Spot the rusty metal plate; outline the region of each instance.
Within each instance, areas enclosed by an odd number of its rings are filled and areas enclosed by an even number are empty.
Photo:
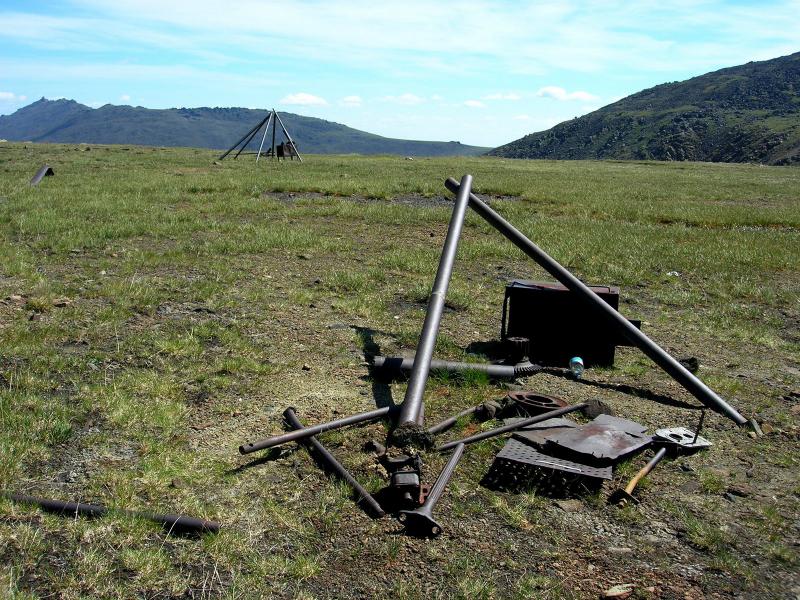
[[[577,428],[578,424],[566,418],[553,418],[526,427],[513,433],[513,437],[521,441],[541,448],[546,442],[548,437],[553,433],[570,429]]]
[[[647,447],[652,441],[651,437],[643,434],[644,428],[634,422],[605,415],[601,415],[593,421],[577,428],[557,431],[548,436],[544,448],[546,452],[592,463],[597,466],[606,466],[611,465]]]
[[[513,471],[516,463],[523,465],[552,470],[565,472],[570,474],[603,479],[612,479],[612,467],[595,467],[555,457],[541,453],[530,446],[515,439],[510,439],[497,455],[496,459],[507,461],[508,465],[504,468],[508,471]],[[526,471],[523,468],[520,472]]]

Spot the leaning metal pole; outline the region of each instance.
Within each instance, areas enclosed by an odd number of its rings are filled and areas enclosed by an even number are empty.
[[[297,150],[296,144],[295,143],[288,131],[284,125],[282,120],[276,111],[275,115],[281,127],[284,134],[290,143],[294,152],[297,156],[300,162],[302,163],[302,158]]]
[[[413,367],[393,436],[394,441],[402,445],[409,442],[413,443],[422,428],[422,417],[423,397],[430,369],[430,365],[444,306],[446,295],[467,210],[472,182],[472,176],[467,174],[462,178],[446,237],[436,276],[429,300],[425,319],[418,343]]]
[[[265,127],[264,131],[255,162],[259,162],[259,161],[263,148],[270,125],[273,117],[273,113],[271,113]]]
[[[257,125],[252,128],[224,153],[218,157],[218,160],[222,160],[242,143],[249,136],[260,129],[262,125],[266,122],[269,117],[268,115],[257,124]]]
[[[741,426],[748,424],[748,420],[720,397],[670,355],[632,324],[613,308],[597,296],[594,292],[476,196],[470,192],[469,197],[470,207],[508,239],[584,302],[586,306],[615,326],[624,336],[702,403],[711,409],[726,416]],[[448,178],[445,183],[446,187],[460,198],[464,187],[452,178]]]

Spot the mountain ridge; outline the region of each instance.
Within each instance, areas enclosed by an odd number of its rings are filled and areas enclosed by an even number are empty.
[[[546,131],[533,133],[492,150],[487,154],[511,158],[675,160],[722,162],[751,162],[782,165],[800,163],[800,52],[788,56],[721,69],[682,81],[661,84],[638,92],[581,117],[561,123]]]
[[[223,150],[228,148],[266,115],[268,109],[206,107],[158,109],[108,104],[94,108],[66,99],[50,100],[42,98],[8,115],[0,117],[0,138],[17,141],[109,144],[133,144],[153,146],[175,146],[207,148]],[[485,152],[487,148],[452,142],[405,140],[385,137],[351,128],[339,123],[280,111],[281,117],[301,153],[328,153],[393,154],[419,156],[477,155]],[[256,150],[261,140],[256,135],[247,150]]]

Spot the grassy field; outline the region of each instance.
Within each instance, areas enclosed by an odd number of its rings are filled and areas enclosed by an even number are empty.
[[[115,516],[97,520],[63,519],[0,500],[0,593],[13,598],[320,598],[350,596],[404,598],[593,598],[615,584],[634,584],[636,598],[794,597],[800,587],[798,442],[800,407],[800,169],[721,164],[521,161],[479,158],[401,160],[395,157],[309,156],[304,163],[214,162],[214,154],[196,149],[0,144],[0,487],[8,491],[213,518],[222,522],[222,533],[195,540],[168,536],[151,523]],[[470,446],[436,512],[448,530],[434,542],[407,538],[394,519],[371,520],[351,502],[348,489],[324,476],[303,448],[240,458],[237,445],[281,431],[281,411],[290,404],[310,424],[403,398],[404,386],[370,379],[363,352],[413,353],[452,207],[442,181],[467,172],[475,176],[475,191],[564,265],[586,281],[622,286],[622,313],[644,321],[645,332],[675,355],[699,358],[701,379],[764,428],[765,436],[755,440],[720,416],[709,414],[705,435],[716,444],[706,453],[662,464],[642,486],[640,506],[621,509],[606,505],[606,496],[648,459],[641,455],[622,467],[603,491],[567,505],[537,490],[516,494],[491,491],[479,484],[502,440]],[[511,278],[547,279],[546,275],[472,213],[464,230],[437,348],[437,357],[463,359],[471,343],[497,339],[503,288]],[[694,424],[698,413],[626,394],[624,384],[694,404],[694,400],[636,350],[623,348],[613,369],[587,371],[585,384],[543,374],[523,381],[524,387],[577,401],[596,397],[651,428]],[[505,396],[505,388],[483,380],[434,378],[428,384],[426,416],[431,423],[476,403]],[[371,491],[383,487],[385,475],[361,446],[367,439],[385,440],[385,425],[379,423],[320,437]],[[34,188],[27,181],[45,161],[56,171]],[[432,482],[444,460],[427,456],[425,478]]]

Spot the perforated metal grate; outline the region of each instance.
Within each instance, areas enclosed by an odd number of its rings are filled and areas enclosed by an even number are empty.
[[[498,454],[496,459],[503,459],[515,463],[519,463],[547,469],[562,471],[577,475],[607,479],[612,479],[612,467],[606,467],[598,468],[546,455],[517,440],[510,439]]]

